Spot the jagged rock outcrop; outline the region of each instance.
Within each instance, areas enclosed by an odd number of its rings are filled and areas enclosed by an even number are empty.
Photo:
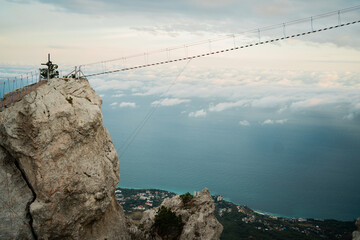
[[[165,199],[161,205],[172,210],[178,216],[180,215],[184,224],[183,229],[179,238],[181,240],[195,239],[208,240],[214,240],[219,239],[223,229],[223,226],[219,223],[214,214],[215,209],[215,205],[208,189],[204,188],[198,197],[194,197],[191,201],[184,205],[182,200],[179,195],[176,196],[170,199]],[[142,233],[142,238],[147,239],[156,239],[158,240],[163,239],[153,231],[155,217],[159,208],[150,209],[144,212],[144,215],[140,222],[139,229]],[[137,233],[134,228],[135,233],[140,237],[139,230]]]
[[[355,240],[360,240],[360,218],[357,218],[356,222],[355,223],[356,227],[358,228],[356,232],[355,230],[352,235],[352,239]]]
[[[0,239],[129,239],[123,211],[116,201],[114,192],[120,178],[118,156],[108,133],[102,123],[101,100],[91,87],[86,79],[52,79],[7,108],[0,112],[0,190],[2,194],[0,204]]]

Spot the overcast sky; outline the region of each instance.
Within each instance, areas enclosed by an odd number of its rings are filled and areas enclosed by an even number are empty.
[[[180,0],[176,1],[166,0],[149,1],[145,0],[131,0],[124,1],[108,0],[104,1],[72,0],[57,1],[45,0],[0,0],[0,64],[38,64],[41,60],[46,59],[46,53],[51,52],[58,63],[75,65],[129,55],[213,38],[220,35],[239,33],[249,30],[350,7],[356,6],[359,1],[351,0],[320,0],[316,1],[298,0],[276,0],[268,1],[262,0],[246,1],[224,0]],[[359,27],[355,26],[339,31],[326,33],[321,36],[314,36],[301,39],[290,54],[281,57],[288,60],[291,55],[300,54],[299,61],[307,54],[309,59],[318,60],[326,59],[334,61],[359,61],[359,48],[360,44],[357,40],[360,34]],[[256,52],[246,53],[257,61],[268,59],[267,55]],[[337,56],[324,56],[323,51],[332,51]],[[337,23],[337,17],[334,16],[330,21]],[[314,53],[314,48],[320,49]],[[353,13],[360,15],[358,11]]]
[[[265,108],[271,110],[268,116],[259,117],[258,113],[248,117],[258,123],[271,124],[291,122],[295,117],[295,113],[310,109],[316,112],[326,112],[342,124],[355,123],[359,120],[360,102],[358,91],[360,87],[359,75],[360,55],[360,23],[350,26],[266,45],[241,50],[192,61],[177,84],[163,96],[169,84],[182,69],[185,63],[179,63],[110,75],[90,78],[91,83],[113,109],[140,107],[135,99],[144,96],[161,96],[165,99],[161,104],[168,107],[180,104],[192,105],[194,98],[206,99],[207,105],[194,106],[185,113],[190,117],[204,117],[231,109],[249,107],[257,108],[260,112]],[[241,33],[245,31],[355,6],[357,1],[324,0],[314,1],[293,0],[253,1],[215,0],[147,1],[143,0],[121,1],[97,1],[73,0],[69,1],[31,0],[0,0],[0,65],[9,66],[30,65],[36,67],[46,60],[46,53],[51,52],[53,61],[59,64],[60,68],[125,56],[214,38],[218,36]],[[339,18],[335,15],[322,21],[314,20],[314,26],[337,24]],[[349,20],[359,20],[360,10],[341,15],[342,22]],[[310,22],[285,29],[289,35],[290,30],[310,31]],[[111,66],[96,65],[83,70],[86,71],[111,68]],[[247,119],[238,119],[240,125],[245,127],[252,123]],[[232,38],[230,42],[222,42],[220,47],[233,47]],[[0,72],[6,75],[6,66]],[[240,35],[239,39],[252,36]],[[158,102],[147,103],[152,106]],[[266,38],[266,31],[261,37]],[[281,27],[278,31],[283,34]]]

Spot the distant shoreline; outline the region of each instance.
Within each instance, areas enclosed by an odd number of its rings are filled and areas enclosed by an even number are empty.
[[[225,199],[220,195],[211,195],[214,202],[214,213],[219,222],[223,225],[224,229],[222,236],[223,240],[241,239],[245,239],[251,236],[255,239],[297,239],[301,240],[314,239],[351,239],[351,235],[355,228],[355,221],[321,220],[309,218],[291,218],[272,213],[254,210],[244,205],[237,205]],[[131,188],[122,188],[118,187],[115,192],[116,199],[123,209],[126,216],[133,220],[135,224],[139,225],[143,216],[145,211],[161,206],[162,202],[168,198],[172,198],[178,194],[157,188],[141,188],[137,189]],[[194,195],[200,194],[198,190]]]
[[[218,196],[222,196],[224,200],[232,204],[237,205],[245,206],[247,207],[256,213],[262,215],[270,216],[279,218],[288,219],[293,219],[291,220],[298,219],[303,219],[305,220],[310,219],[319,221],[332,220],[338,221],[341,222],[348,222],[355,221],[356,217],[352,220],[341,220],[332,218],[330,219],[315,218],[311,217],[297,216],[288,216],[280,214],[252,208],[247,206],[248,205],[243,205],[236,203],[233,202],[229,199],[221,195],[215,194],[210,194],[214,197]],[[171,190],[172,191],[162,189],[160,188],[141,188],[125,187],[121,186],[121,188],[118,184],[117,188],[133,190],[152,190],[156,191],[157,190],[175,194],[179,195],[185,193],[187,193],[186,192]],[[192,194],[194,193],[189,192]]]

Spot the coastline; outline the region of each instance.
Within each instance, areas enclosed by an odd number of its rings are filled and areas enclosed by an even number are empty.
[[[296,220],[300,219],[300,221],[309,219],[319,221],[324,221],[329,220],[343,222],[355,221],[356,217],[353,218],[355,219],[347,220],[331,218],[324,219],[322,218],[318,218],[303,216],[290,216],[282,214],[267,211],[255,208],[250,207],[246,205],[240,204],[242,203],[237,203],[226,197],[220,194],[215,194],[211,193],[212,198],[219,196],[221,196],[223,200],[232,204],[236,206],[243,206],[248,208],[252,210],[254,213],[271,217],[281,218],[291,220]],[[179,195],[186,193],[188,191],[174,190],[170,189],[170,190],[157,187],[149,188],[138,188],[134,187],[122,186],[118,185],[117,188],[127,189],[132,190],[157,190],[166,192]],[[189,192],[189,193],[193,195],[193,192]],[[196,191],[201,191],[201,189],[200,189]]]
[[[219,222],[223,225],[224,229],[221,239],[246,239],[250,237],[257,239],[271,239],[275,240],[284,239],[299,239],[303,240],[312,239],[351,239],[351,234],[355,229],[354,221],[321,220],[300,218],[285,217],[281,215],[252,209],[243,205],[238,205],[231,202],[219,195],[211,195],[215,205],[214,213]],[[122,188],[118,187],[114,193],[118,202],[123,207],[125,215],[133,220],[135,224],[139,224],[145,211],[160,206],[164,199],[174,197],[177,193],[155,188]],[[179,194],[184,194],[184,191]]]

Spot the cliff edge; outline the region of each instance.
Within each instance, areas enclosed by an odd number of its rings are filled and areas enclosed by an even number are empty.
[[[0,190],[2,194],[0,204],[0,239],[129,239],[123,211],[116,201],[114,192],[120,178],[118,156],[106,128],[102,125],[101,99],[90,86],[86,79],[53,79],[25,96],[19,101],[4,109],[0,114]]]

